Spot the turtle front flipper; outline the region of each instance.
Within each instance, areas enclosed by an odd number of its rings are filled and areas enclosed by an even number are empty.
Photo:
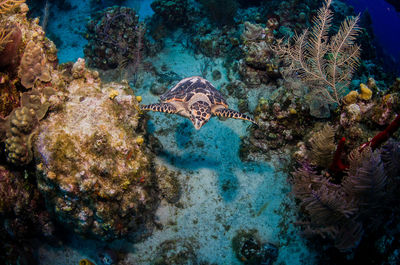
[[[215,110],[213,114],[220,117],[230,118],[246,120],[251,122],[255,124],[256,125],[258,125],[254,119],[244,114],[231,109],[224,108],[220,108],[220,109]]]
[[[151,111],[161,112],[168,113],[177,113],[177,110],[172,104],[168,103],[154,103],[156,104],[142,105],[140,106],[141,110],[146,111],[150,110]]]

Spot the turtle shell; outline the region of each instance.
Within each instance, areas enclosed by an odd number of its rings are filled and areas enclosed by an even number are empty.
[[[179,101],[183,102],[187,102],[196,94],[200,93],[205,94],[213,105],[222,105],[228,107],[227,103],[222,95],[210,82],[203,78],[198,76],[192,76],[194,77],[189,77],[182,80],[171,89],[167,91],[167,92],[160,96],[160,100],[163,102]]]

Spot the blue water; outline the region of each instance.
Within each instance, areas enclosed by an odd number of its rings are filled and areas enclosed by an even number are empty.
[[[397,69],[398,68],[400,72],[400,12],[396,12],[395,8],[384,0],[347,0],[347,2],[354,7],[356,12],[359,13],[365,12],[367,9],[370,14],[372,19],[372,26],[376,37],[379,44],[383,47],[386,52],[392,56],[398,65]]]

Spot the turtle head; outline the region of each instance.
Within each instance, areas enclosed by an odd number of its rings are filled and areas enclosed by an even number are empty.
[[[192,122],[196,130],[198,130],[206,123],[207,123],[211,116],[211,109],[210,105],[206,102],[202,101],[196,101],[189,107],[190,115],[190,119]]]

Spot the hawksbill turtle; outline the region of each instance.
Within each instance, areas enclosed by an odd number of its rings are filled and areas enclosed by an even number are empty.
[[[197,131],[213,116],[246,120],[251,122],[257,124],[254,119],[244,114],[228,108],[228,104],[222,95],[210,82],[203,78],[198,76],[194,76],[183,79],[171,89],[162,95],[160,97],[160,103],[146,105],[142,105],[140,109],[147,111],[152,111],[176,114],[189,118]]]

